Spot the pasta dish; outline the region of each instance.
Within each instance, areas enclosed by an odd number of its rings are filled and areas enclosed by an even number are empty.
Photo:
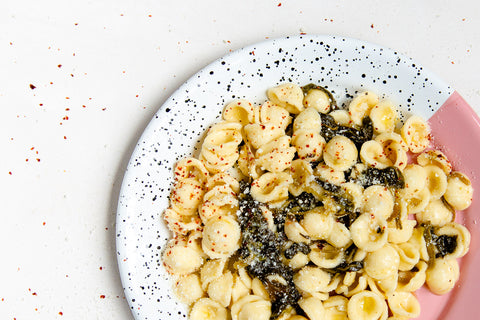
[[[321,86],[284,83],[267,90],[267,101],[260,105],[255,105],[244,99],[231,102],[224,107],[221,121],[213,125],[206,134],[198,158],[191,157],[180,160],[174,168],[175,183],[170,196],[170,206],[162,215],[173,234],[162,256],[164,266],[174,279],[174,290],[179,300],[190,306],[190,320],[208,319],[257,320],[279,319],[286,320],[348,319],[355,320],[401,320],[419,317],[421,310],[415,292],[425,284],[432,293],[440,295],[451,291],[459,278],[459,259],[467,253],[470,245],[470,233],[464,226],[455,222],[456,213],[471,205],[473,190],[470,180],[465,174],[454,170],[446,155],[430,146],[430,130],[427,122],[419,116],[411,115],[401,120],[395,104],[369,91],[359,93],[345,106],[338,106],[332,94]]]

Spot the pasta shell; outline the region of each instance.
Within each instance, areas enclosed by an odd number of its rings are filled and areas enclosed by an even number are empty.
[[[287,110],[289,113],[296,114],[300,113],[304,109],[303,102],[303,97],[304,97],[302,89],[299,86],[292,83],[285,83],[275,87],[267,90],[267,96],[269,100]]]
[[[374,129],[376,133],[393,132],[395,128],[396,124],[398,118],[396,109],[394,105],[389,101],[384,100],[379,103],[372,108],[369,115],[372,121]]]
[[[392,163],[385,153],[380,143],[373,140],[370,140],[362,144],[360,152],[360,158],[365,165],[380,169],[384,169],[392,165]]]
[[[430,164],[435,165],[442,169],[446,175],[450,174],[452,170],[452,164],[442,152],[438,150],[429,150],[424,152],[417,157],[417,162],[418,164],[423,166],[430,165]]]
[[[190,315],[190,320],[228,320],[228,315],[227,310],[217,302],[212,299],[208,298],[201,298],[194,304],[191,310]]]
[[[467,208],[471,205],[473,194],[473,188],[471,182],[465,174],[458,172],[454,172],[448,176],[448,181],[447,188],[444,195],[445,200],[456,210],[463,210]]]
[[[255,116],[254,107],[250,101],[243,99],[233,101],[224,107],[223,113],[222,115],[224,120],[232,122],[237,122],[243,125],[243,126],[247,124],[255,122]]]
[[[401,135],[404,140],[408,146],[410,151],[414,153],[419,153],[425,150],[429,146],[430,142],[430,128],[428,124],[424,120],[418,116],[411,116],[405,122],[401,129]]]
[[[317,89],[310,89],[306,95],[303,100],[303,104],[306,108],[311,107],[321,113],[327,113],[330,111],[331,107],[331,103],[330,98],[325,91]]]
[[[344,171],[352,167],[356,163],[358,155],[357,149],[354,143],[349,139],[340,135],[334,137],[325,145],[323,157],[326,164],[335,170]]]
[[[367,91],[360,94],[355,97],[350,103],[348,108],[351,119],[355,125],[362,125],[363,118],[369,115],[370,111],[379,101],[378,96],[372,92]]]

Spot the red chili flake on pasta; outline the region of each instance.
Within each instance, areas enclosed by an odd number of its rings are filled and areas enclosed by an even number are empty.
[[[61,310],[58,314],[61,316],[63,316],[63,312]]]
[[[34,90],[36,87],[35,85],[31,84],[29,85],[30,89]]]
[[[61,68],[62,66],[62,64],[60,64],[56,67]]]
[[[101,300],[102,299],[105,299],[105,295],[100,295]]]

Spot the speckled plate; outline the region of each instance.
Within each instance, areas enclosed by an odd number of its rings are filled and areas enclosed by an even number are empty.
[[[386,96],[393,101],[405,112],[413,112],[430,120],[436,143],[449,142],[442,150],[454,159],[454,166],[471,176],[475,188],[478,183],[477,178],[478,165],[467,159],[479,159],[468,146],[480,144],[479,119],[458,94],[434,75],[412,60],[392,50],[357,40],[331,36],[304,35],[267,41],[243,48],[215,61],[194,75],[173,94],[159,110],[145,130],[132,156],[125,175],[119,199],[117,219],[117,252],[120,273],[126,296],[135,319],[187,319],[187,308],[177,301],[171,291],[172,284],[161,263],[161,251],[171,235],[161,218],[161,213],[168,205],[168,198],[172,183],[172,169],[176,161],[186,156],[196,155],[205,130],[219,119],[224,105],[233,99],[244,98],[260,104],[266,99],[265,92],[267,88],[286,81],[302,84],[314,82],[328,88],[340,104],[345,103],[359,91],[370,90]],[[479,265],[480,259],[478,252],[479,232],[476,222],[480,209],[476,197],[468,212],[457,216],[472,232],[471,252],[463,259],[461,279],[452,294],[440,297],[430,294],[425,290],[420,290],[419,296],[422,306],[421,320],[446,319],[475,319],[476,287],[480,285],[480,277],[470,266]],[[455,130],[451,130],[450,122],[454,120]],[[469,141],[463,148],[461,141]]]

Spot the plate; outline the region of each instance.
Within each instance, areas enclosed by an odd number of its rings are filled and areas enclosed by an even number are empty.
[[[480,233],[477,223],[480,213],[480,168],[476,162],[480,159],[480,150],[471,147],[480,145],[480,122],[477,116],[457,92],[419,64],[391,49],[349,38],[319,35],[301,35],[267,41],[243,48],[215,61],[194,75],[175,92],[156,113],[139,140],[126,170],[118,202],[116,242],[119,270],[126,297],[135,319],[186,319],[188,311],[184,305],[177,301],[171,290],[172,284],[161,262],[161,252],[170,235],[160,215],[168,205],[168,197],[173,183],[172,170],[176,161],[190,155],[198,156],[198,150],[206,129],[220,119],[224,105],[234,99],[244,98],[256,103],[265,102],[267,88],[283,82],[293,82],[301,85],[313,82],[329,88],[340,105],[346,103],[358,92],[369,90],[386,96],[399,106],[404,114],[413,112],[429,120],[435,141],[453,162],[455,169],[467,173],[477,191],[472,206],[456,217],[469,228],[472,235],[470,252],[461,262],[461,278],[452,293],[444,296],[435,296],[422,288],[418,294],[422,310],[420,319],[424,320],[461,318],[476,319],[476,289],[480,284],[480,276],[474,267],[480,265],[479,243]]]

